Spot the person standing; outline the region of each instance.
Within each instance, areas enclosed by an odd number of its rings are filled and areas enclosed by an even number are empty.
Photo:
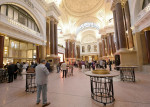
[[[10,62],[7,68],[8,70],[9,79],[8,77],[8,83],[13,82],[14,72],[15,74],[16,70],[15,64],[14,64],[11,62]]]
[[[63,77],[61,78],[64,78],[64,75],[66,79],[67,71],[67,65],[64,61],[64,63],[62,63],[61,67],[63,71]]]
[[[57,73],[61,72],[60,71],[60,63],[58,61],[57,68]]]
[[[37,99],[36,104],[39,104],[40,102],[40,96],[42,90],[42,97],[43,103],[42,107],[48,106],[50,103],[51,102],[47,102],[47,88],[48,78],[49,72],[45,65],[46,61],[45,60],[41,60],[40,64],[38,66],[37,65],[35,69],[36,75],[37,90]]]
[[[14,70],[14,79],[17,79],[18,69],[16,64],[13,64]]]
[[[47,63],[45,65],[49,71],[50,73],[50,64],[48,60]]]
[[[112,63],[112,62],[109,58],[109,64],[110,72],[112,69],[111,67]]]

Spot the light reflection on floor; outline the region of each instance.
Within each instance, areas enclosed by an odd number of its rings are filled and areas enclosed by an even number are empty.
[[[74,75],[66,78],[62,78],[62,73],[63,72],[59,73],[54,72],[49,75],[48,92],[48,99],[51,103],[52,104],[48,107],[102,107],[103,105],[96,102],[91,99],[90,90],[90,78],[86,76],[77,68],[75,68],[74,71]],[[114,92],[116,101],[112,104],[106,106],[110,107],[150,107],[150,91],[149,93],[150,85],[150,77],[149,73],[146,73],[136,72],[136,81],[135,83],[129,82],[122,82],[119,77],[114,78]],[[35,104],[36,100],[36,93],[26,93],[25,90],[25,80],[21,78],[18,78],[17,80],[12,83],[0,83],[0,107],[41,107],[41,104],[37,105]]]

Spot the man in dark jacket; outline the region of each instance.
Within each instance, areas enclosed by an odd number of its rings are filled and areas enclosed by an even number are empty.
[[[47,60],[47,63],[45,65],[49,71],[50,73],[50,64]]]
[[[8,73],[9,77],[8,83],[13,82],[13,78],[15,71],[16,73],[16,68],[15,64],[14,64],[10,62],[7,68],[8,69]]]

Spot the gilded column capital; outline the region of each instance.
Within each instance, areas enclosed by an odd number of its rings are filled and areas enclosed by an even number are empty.
[[[50,17],[50,21],[55,21],[55,18],[54,17]]]
[[[56,24],[57,26],[58,22],[58,21],[55,20],[54,24]]]
[[[113,0],[112,3],[111,10],[114,11],[115,9],[116,4],[121,3],[121,4],[124,9],[125,3],[128,1],[126,0]]]

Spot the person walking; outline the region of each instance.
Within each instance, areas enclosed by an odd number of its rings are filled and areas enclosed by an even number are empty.
[[[66,79],[67,71],[67,65],[64,61],[64,63],[62,63],[61,67],[63,71],[63,77],[61,78],[64,78],[64,75]]]
[[[45,65],[46,61],[45,60],[41,60],[40,64],[38,66],[37,65],[35,69],[36,75],[37,90],[37,99],[36,104],[39,104],[40,102],[40,98],[41,92],[42,90],[42,97],[43,103],[42,107],[48,106],[50,103],[51,102],[47,102],[47,88],[48,78],[49,72]]]
[[[61,72],[60,71],[60,63],[58,61],[57,68],[57,73]]]

